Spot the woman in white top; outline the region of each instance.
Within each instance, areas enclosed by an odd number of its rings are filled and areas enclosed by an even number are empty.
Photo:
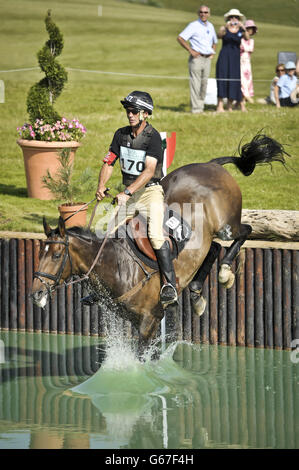
[[[275,86],[282,75],[285,74],[285,67],[283,63],[281,63],[277,65],[275,70],[276,74],[271,83],[270,88],[270,95],[265,98],[259,99],[257,101],[258,103],[263,104],[272,104],[276,105],[276,103],[274,91]]]

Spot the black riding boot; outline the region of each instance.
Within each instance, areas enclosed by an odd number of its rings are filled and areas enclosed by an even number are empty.
[[[167,306],[178,302],[178,297],[176,287],[176,278],[171,257],[169,242],[165,241],[160,249],[154,249],[156,255],[161,275],[165,278],[166,282],[162,287],[160,293],[160,299],[163,309],[167,308]]]

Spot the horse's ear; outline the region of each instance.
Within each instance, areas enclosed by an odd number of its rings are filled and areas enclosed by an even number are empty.
[[[65,222],[64,220],[60,215],[58,225],[59,233],[62,239],[63,237],[64,239],[66,230],[65,226]]]
[[[51,227],[49,225],[46,220],[45,216],[43,216],[43,223],[44,231],[46,236],[49,237],[49,236],[52,231]]]

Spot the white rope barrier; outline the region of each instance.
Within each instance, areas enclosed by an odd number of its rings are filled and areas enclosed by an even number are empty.
[[[67,72],[68,71],[74,72],[102,74],[121,76],[135,77],[144,78],[149,78],[182,80],[189,80],[188,76],[183,77],[177,76],[161,75],[139,74],[130,73],[116,72],[97,70],[70,68],[66,67]],[[22,72],[26,71],[39,70],[39,67],[34,67],[30,68],[15,69],[5,70],[0,70],[0,73],[5,73]],[[214,78],[217,80],[226,81],[242,81],[239,79],[232,79],[209,77]],[[270,82],[273,80],[256,79],[252,82]]]
[[[126,76],[138,77],[147,78],[156,78],[171,79],[184,80],[189,79],[189,77],[169,76],[159,75],[139,74],[130,73],[114,72],[101,71],[93,70],[83,69],[65,68],[69,71],[82,72],[88,73],[105,74],[113,75]]]
[[[35,70],[39,70],[39,67],[32,67],[30,68],[13,69],[7,70],[0,70],[0,73],[6,73],[17,72],[30,71]]]

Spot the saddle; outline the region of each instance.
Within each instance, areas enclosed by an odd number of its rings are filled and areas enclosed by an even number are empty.
[[[136,244],[138,248],[144,255],[153,260],[157,261],[155,253],[151,243],[147,235],[147,226],[146,222],[141,215],[136,216],[128,222],[129,229],[132,235],[133,239]],[[173,253],[174,246],[172,240],[167,235],[164,229],[164,238],[169,241],[171,253]]]
[[[147,223],[145,219],[142,215],[139,214],[127,223],[126,232],[126,237],[130,246],[138,257],[144,262],[151,267],[157,267],[157,259],[153,248],[147,234]],[[165,240],[168,240],[170,245],[172,259],[176,258],[183,249],[185,245],[190,238],[192,233],[191,228],[187,222],[178,214],[174,211],[166,207],[164,218],[163,228]]]

